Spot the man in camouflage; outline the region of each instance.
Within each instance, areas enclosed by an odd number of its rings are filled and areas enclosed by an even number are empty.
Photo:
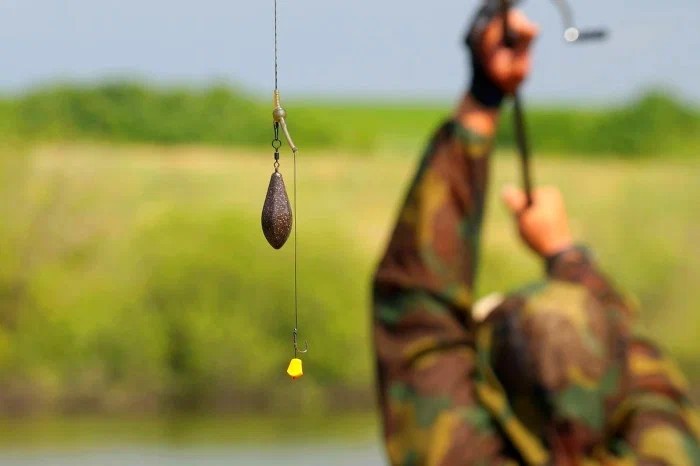
[[[537,29],[516,11],[508,20],[518,39],[515,49],[502,48],[500,21],[481,12],[467,38],[474,69],[473,83],[453,118],[438,128],[419,166],[374,279],[373,294],[373,319],[379,390],[387,451],[392,466],[451,466],[506,464],[555,465],[700,465],[700,425],[688,401],[686,382],[675,366],[652,345],[629,332],[633,313],[630,305],[599,270],[584,247],[573,246],[562,198],[554,188],[536,190],[532,207],[525,208],[524,194],[513,188],[504,193],[504,200],[516,217],[522,239],[544,260],[547,280],[500,299],[474,313],[472,288],[476,270],[491,150],[501,97],[515,90],[529,71],[528,47]]]

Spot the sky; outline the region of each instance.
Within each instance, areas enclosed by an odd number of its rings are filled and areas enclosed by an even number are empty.
[[[130,77],[160,84],[205,85],[214,82],[228,82],[256,95],[267,96],[273,85],[273,0],[96,0],[0,0],[0,93],[15,93],[39,84],[56,81],[93,81],[107,78]],[[461,0],[406,1],[388,0],[279,0],[280,86],[286,96],[325,98],[450,99],[466,86],[467,66],[460,38],[478,2]],[[625,100],[654,85],[669,88],[682,97],[700,103],[700,2],[696,0],[572,0],[578,26],[604,26],[612,32],[607,42],[570,45],[563,42],[559,17],[550,0],[527,0],[522,7],[543,29],[535,48],[534,71],[525,89],[526,98],[542,102],[602,103]]]

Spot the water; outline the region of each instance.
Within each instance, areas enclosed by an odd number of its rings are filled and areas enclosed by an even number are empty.
[[[327,444],[323,445],[305,444],[296,446],[280,445],[269,445],[254,447],[171,447],[166,445],[149,447],[115,447],[65,451],[60,449],[35,451],[25,450],[0,452],[0,465],[5,466],[200,466],[261,466],[266,465],[305,466],[384,466],[383,453],[377,444]]]
[[[209,416],[200,417],[140,418],[108,419],[103,418],[33,419],[0,419],[0,466],[261,466],[266,465],[305,466],[385,466],[384,454],[379,442],[380,436],[376,416],[370,413],[355,415],[314,417],[310,416],[232,418]]]

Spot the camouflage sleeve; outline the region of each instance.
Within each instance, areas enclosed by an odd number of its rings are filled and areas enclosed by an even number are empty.
[[[421,161],[402,207],[387,249],[375,275],[373,290],[373,320],[380,403],[388,456],[392,465],[441,466],[480,464],[504,464],[507,460],[506,449],[490,416],[477,401],[473,380],[475,358],[471,320],[472,286],[476,267],[491,140],[466,130],[458,123],[452,121],[445,124],[437,131]]]
[[[621,358],[620,373],[624,374],[617,389],[611,390],[609,377],[601,377],[596,385],[598,393],[606,399],[604,441],[593,452],[588,462],[606,464],[682,465],[700,465],[700,422],[690,402],[687,383],[677,366],[651,343],[633,336],[630,329],[633,316],[632,305],[615,288],[609,279],[600,271],[585,248],[574,248],[548,260],[548,272],[551,279],[583,286],[594,299],[616,337],[617,342],[608,342],[607,359],[608,373],[617,372],[615,360]],[[559,416],[571,416],[567,428],[570,433],[577,421],[590,423],[591,405],[583,402],[587,381],[572,373],[565,391],[561,391],[554,404]],[[596,356],[590,353],[585,364],[569,364],[569,368],[589,366]],[[587,328],[594,329],[590,308],[586,313],[586,319],[592,324]],[[576,414],[577,406],[590,407]],[[591,341],[603,341],[602,337],[594,337]],[[570,343],[560,354],[573,347]]]
[[[459,313],[457,319],[464,322],[472,302],[471,289],[475,274],[488,171],[488,155],[491,149],[492,138],[482,136],[465,128],[457,121],[448,121],[437,131],[424,154],[400,212],[386,251],[375,275],[375,290],[384,293],[422,291],[431,294],[437,300]]]
[[[651,343],[642,339],[633,338],[628,347],[627,360],[627,380],[624,397],[608,420],[608,429],[610,440],[605,451],[601,452],[604,463],[617,464],[663,465],[667,466],[700,465],[700,420],[689,399],[687,382],[675,364]]]
[[[576,246],[547,259],[547,273],[550,279],[582,285],[604,307],[617,319],[621,331],[625,332],[629,330],[633,316],[633,306],[628,298],[619,293],[612,282],[595,264],[588,249],[581,246]]]

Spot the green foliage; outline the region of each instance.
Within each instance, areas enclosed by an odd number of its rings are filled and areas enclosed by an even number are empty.
[[[533,106],[527,108],[526,117],[532,147],[535,153],[549,156],[574,154],[585,157],[606,157],[612,154],[632,158],[655,156],[697,156],[700,149],[700,113],[696,109],[684,106],[667,93],[652,91],[627,106],[594,110]],[[436,123],[447,116],[450,107],[436,105],[328,103],[311,104],[303,103],[294,107],[303,116],[319,117],[324,114],[333,115],[338,124],[335,142],[342,148],[364,151],[371,150],[380,151],[412,150],[423,143]],[[500,120],[498,143],[501,147],[512,148],[516,146],[511,115],[507,106]]]
[[[313,347],[320,357],[309,360],[305,368],[315,376],[296,390],[290,388],[284,371],[292,353],[291,332],[294,323],[290,246],[282,251],[271,250],[261,234],[258,209],[239,207],[255,185],[263,196],[268,174],[225,164],[229,173],[183,167],[164,161],[170,174],[159,173],[152,156],[143,156],[145,166],[129,155],[99,157],[100,149],[89,151],[89,157],[6,157],[0,171],[8,179],[0,194],[5,222],[0,226],[0,237],[4,245],[0,259],[0,410],[99,410],[221,409],[273,411],[315,402],[317,411],[325,406],[324,396],[316,396],[323,386],[359,392],[370,376],[366,359],[341,362],[363,338],[357,315],[349,326],[344,323],[348,308],[361,313],[366,306],[362,294],[336,292],[341,288],[359,290],[366,283],[366,265],[353,257],[352,246],[346,246],[347,256],[334,254],[345,238],[334,227],[317,225],[312,237],[299,240],[306,259],[300,271],[304,283],[299,297],[303,325],[301,337],[314,334]]]
[[[124,142],[148,142],[168,144],[207,143],[226,145],[254,145],[270,139],[270,108],[224,86],[216,86],[205,89],[179,88],[158,89],[130,82],[115,82],[91,86],[59,85],[34,91],[18,98],[5,101],[0,108],[0,115],[6,115],[7,127],[0,126],[0,131],[14,131],[15,135],[25,140],[71,140],[76,139]],[[301,136],[322,143],[330,141],[329,134],[316,128],[312,121],[296,129]]]
[[[37,89],[25,95],[0,101],[0,136],[11,136],[25,140],[81,140],[175,144],[203,143],[221,145],[268,146],[271,134],[270,104],[253,99],[234,89],[218,85],[206,89],[186,88],[157,88],[129,82],[113,82],[89,86],[69,84]],[[669,155],[696,156],[700,145],[700,112],[684,105],[665,93],[653,90],[627,106],[595,110],[531,107],[527,114],[534,149],[537,153],[578,154],[585,156],[606,156],[612,153],[627,157]],[[412,151],[423,142],[433,126],[451,110],[444,105],[407,103],[286,101],[285,105],[290,114],[290,125],[297,143],[304,148],[335,148],[360,152]],[[512,148],[514,141],[511,120],[506,113],[501,120],[499,144]]]
[[[528,114],[528,128],[532,135],[532,144],[534,148],[547,152],[574,153],[592,156],[605,156],[612,154],[633,158],[644,156],[676,156],[680,155],[697,156],[700,145],[700,113],[683,105],[666,94],[653,90],[626,107],[593,111],[557,109],[538,109]],[[501,120],[500,140],[503,145],[513,146],[514,141],[513,129],[509,115]]]

